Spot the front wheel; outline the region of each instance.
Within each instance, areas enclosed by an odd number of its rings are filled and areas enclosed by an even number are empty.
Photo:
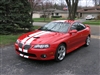
[[[88,36],[86,40],[85,46],[89,46],[90,44],[90,36]]]
[[[65,58],[66,52],[66,48],[64,44],[60,44],[57,49],[56,51],[55,58],[56,61],[61,61]]]

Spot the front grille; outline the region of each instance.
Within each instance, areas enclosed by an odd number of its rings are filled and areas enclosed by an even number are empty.
[[[20,43],[18,45],[21,49],[23,45],[24,44]]]
[[[25,53],[18,50],[16,51],[20,53],[21,53],[21,54],[33,57],[37,57],[36,56],[35,54]]]
[[[29,45],[26,45],[25,44],[24,49],[28,49],[32,46]]]
[[[25,44],[24,49],[28,49],[32,46],[29,45],[26,45]],[[24,46],[22,45],[24,44],[20,43],[17,45],[21,48]]]

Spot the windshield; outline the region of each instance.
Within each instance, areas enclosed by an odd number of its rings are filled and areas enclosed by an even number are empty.
[[[70,24],[65,22],[51,22],[47,24],[39,29],[40,30],[50,31],[61,32],[67,32],[68,28]]]

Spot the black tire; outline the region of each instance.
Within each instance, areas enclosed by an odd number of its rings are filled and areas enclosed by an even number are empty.
[[[56,61],[61,61],[65,58],[66,52],[66,46],[64,44],[60,44],[57,49],[56,51],[55,58]]]
[[[90,37],[89,35],[86,39],[85,44],[85,46],[89,46],[90,44]]]

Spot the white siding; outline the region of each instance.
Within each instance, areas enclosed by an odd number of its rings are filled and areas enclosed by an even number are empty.
[[[67,19],[68,18],[68,14],[66,13],[61,13],[60,16],[61,14],[62,18],[66,18]]]
[[[33,18],[40,18],[40,14],[36,13],[34,13],[32,17]]]

